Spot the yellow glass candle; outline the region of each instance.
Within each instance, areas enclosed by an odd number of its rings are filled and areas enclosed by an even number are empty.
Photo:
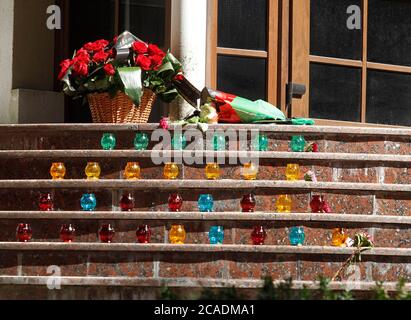
[[[164,177],[165,179],[174,180],[178,178],[179,174],[179,168],[177,164],[173,163],[167,163],[164,168]]]
[[[300,170],[300,166],[297,164],[288,164],[286,170],[286,178],[288,181],[292,181],[299,180],[301,175]]]
[[[292,200],[290,196],[288,195],[280,195],[276,202],[277,212],[280,213],[291,213],[292,209]]]
[[[346,242],[348,238],[348,237],[346,234],[344,229],[342,228],[336,228],[333,230],[332,241],[332,246],[339,247],[344,247],[346,246]]]
[[[66,173],[66,169],[64,163],[53,163],[50,170],[50,174],[53,180],[60,180],[65,178]]]
[[[169,239],[171,244],[184,244],[184,243],[186,239],[186,233],[185,229],[183,225],[173,225],[170,230],[169,235]]]
[[[218,164],[219,163],[211,163],[206,165],[206,178],[210,180],[215,180],[219,179],[221,175],[220,168]]]
[[[258,171],[258,167],[256,164],[252,163],[248,163],[246,164],[245,164],[242,170],[242,175],[245,180],[255,180],[257,179]]]
[[[100,178],[101,170],[99,163],[95,162],[89,162],[86,167],[85,169],[85,173],[87,177],[87,179],[92,180],[96,180]]]
[[[130,180],[136,180],[140,179],[141,175],[141,170],[140,166],[138,162],[128,162],[125,169],[124,174],[125,179]]]

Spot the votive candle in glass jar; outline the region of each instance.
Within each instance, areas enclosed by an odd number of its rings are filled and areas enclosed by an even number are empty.
[[[300,170],[300,166],[297,164],[288,164],[286,170],[286,180],[291,181],[295,181],[300,179],[301,175]]]
[[[213,212],[214,206],[214,200],[212,195],[210,194],[201,194],[198,201],[198,207],[200,212]]]
[[[168,202],[169,210],[172,212],[180,212],[183,204],[183,198],[178,194],[171,194],[168,200]]]
[[[225,151],[226,149],[226,139],[225,135],[221,134],[215,134],[213,138],[213,145],[214,151]]]
[[[303,227],[291,227],[289,231],[289,240],[291,245],[294,246],[301,246],[304,244],[305,240],[305,232]]]
[[[262,226],[256,226],[253,231],[251,235],[251,240],[252,238],[253,245],[264,245],[267,235],[267,234],[264,227]]]
[[[115,231],[114,227],[110,224],[103,224],[100,229],[99,232],[99,237],[101,242],[104,243],[112,243],[115,235]]]
[[[54,209],[54,202],[53,195],[50,193],[43,193],[40,195],[39,202],[39,207],[40,211],[53,211]]]
[[[140,225],[136,233],[137,241],[137,242],[141,244],[147,244],[151,242],[151,238],[152,234],[151,228],[147,225]]]
[[[346,233],[345,229],[341,228],[336,228],[333,230],[332,239],[332,246],[339,247],[344,247],[346,246],[346,242],[348,238],[348,236]]]
[[[88,180],[98,180],[100,177],[101,173],[101,169],[99,163],[95,162],[88,162],[88,163],[85,169],[85,173],[87,177]]]
[[[242,175],[245,180],[255,180],[257,179],[258,171],[258,166],[255,164],[251,162],[252,163],[246,163],[242,169]]]
[[[186,239],[186,233],[185,229],[183,225],[173,225],[170,230],[169,233],[169,239],[171,244],[184,244]]]
[[[242,212],[254,212],[255,210],[256,204],[256,200],[253,194],[246,194],[248,195],[244,195],[241,201],[241,204]]]
[[[124,175],[126,180],[137,180],[141,178],[141,170],[140,166],[138,162],[128,162],[125,168]]]
[[[82,206],[83,211],[92,211],[96,209],[97,204],[97,200],[95,195],[93,194],[84,194],[81,199],[80,202],[81,208]]]
[[[224,241],[224,228],[220,226],[213,226],[210,228],[209,235],[209,240],[211,245],[222,245]]]
[[[141,151],[147,150],[149,143],[149,138],[148,134],[139,132],[139,133],[136,134],[134,141],[134,145],[136,150]]]
[[[182,134],[178,135],[176,135],[173,137],[171,142],[173,150],[183,150],[185,149],[187,145],[187,141],[184,135]]]
[[[63,224],[60,231],[60,240],[66,243],[70,243],[75,241],[76,231],[75,227],[71,224]]]
[[[290,195],[280,195],[277,200],[276,203],[277,212],[280,213],[291,213],[292,209],[292,199]]]
[[[53,180],[61,180],[65,178],[66,172],[66,168],[64,164],[65,163],[53,163],[50,169],[50,174]]]
[[[291,140],[290,146],[292,151],[295,152],[305,152],[306,142],[305,138],[302,136],[293,136]]]
[[[121,211],[126,212],[130,212],[134,210],[135,206],[135,200],[132,194],[130,193],[124,193],[120,201],[120,205]]]
[[[221,174],[221,172],[220,167],[218,163],[208,163],[206,167],[206,178],[209,180],[216,180],[220,178]]]
[[[164,169],[164,178],[170,180],[174,180],[178,178],[179,174],[179,168],[177,164],[173,163],[166,163]]]
[[[114,134],[110,133],[104,133],[101,140],[101,146],[103,149],[104,150],[114,150],[116,146],[116,138]]]
[[[16,239],[20,242],[29,242],[32,238],[32,230],[30,225],[25,223],[21,223],[17,226],[16,233]]]

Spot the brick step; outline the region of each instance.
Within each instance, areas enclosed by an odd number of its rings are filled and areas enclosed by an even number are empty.
[[[135,252],[144,253],[148,252],[153,253],[204,253],[202,254],[233,253],[266,254],[284,254],[299,255],[340,256],[350,256],[357,250],[354,248],[347,248],[320,246],[275,246],[265,245],[261,246],[243,245],[217,245],[195,244],[173,245],[175,244],[146,244],[124,243],[113,243],[109,244],[97,243],[66,243],[44,242],[31,242],[27,243],[13,242],[0,242],[0,251],[31,251],[50,252],[54,251],[63,252],[71,251],[80,252]],[[373,248],[362,253],[362,255],[372,258],[391,257],[397,258],[401,257],[406,258],[411,258],[411,248]]]
[[[151,221],[200,221],[215,222],[219,221],[230,222],[243,221],[250,222],[261,221],[285,224],[292,226],[297,223],[304,226],[316,225],[320,222],[322,226],[338,226],[342,225],[347,226],[411,226],[411,216],[404,217],[400,216],[385,216],[354,214],[323,214],[301,213],[279,214],[268,212],[241,213],[237,212],[212,212],[208,213],[192,212],[155,212],[151,211],[147,212],[123,212],[119,211],[115,212],[111,211],[103,212],[66,211],[53,211],[49,212],[37,211],[0,211],[0,220],[30,219],[31,220],[114,220],[119,221],[123,220]]]
[[[322,152],[360,153],[401,154],[409,155],[411,150],[411,129],[364,128],[352,127],[326,127],[314,126],[314,127],[262,125],[220,125],[216,126],[210,126],[210,130],[257,130],[267,134],[270,140],[270,151],[290,151],[289,144],[292,135],[304,135],[309,142],[317,142]],[[132,149],[134,136],[136,131],[144,131],[149,133],[156,129],[158,125],[145,124],[141,125],[46,125],[0,126],[0,149],[7,150],[67,149],[101,149],[100,143],[101,135],[105,132],[112,132],[117,135],[118,149]],[[189,126],[185,129],[195,128],[195,126]]]
[[[161,288],[165,287],[172,288],[231,288],[235,286],[239,289],[256,289],[264,287],[264,280],[242,280],[218,279],[184,278],[179,279],[167,278],[152,279],[143,277],[68,277],[62,276],[58,278],[62,287],[73,287],[77,286],[83,288],[88,287],[126,287]],[[48,284],[53,284],[53,279],[49,276],[0,276],[0,285],[19,285],[40,286],[47,287]],[[348,281],[342,282],[329,282],[329,289],[337,291],[344,291],[349,290],[354,291],[373,291],[376,287],[376,283],[369,281],[360,281],[356,282]],[[321,284],[317,281],[293,281],[292,290],[300,290],[305,288],[311,290],[318,290]],[[398,287],[398,283],[394,282],[386,282],[381,285],[388,292],[397,292]],[[411,291],[411,284],[407,283],[403,288],[407,291]],[[280,285],[284,281],[273,281],[273,285]]]
[[[359,194],[390,193],[400,193],[407,194],[411,193],[411,185],[407,184],[356,183],[336,182],[317,182],[317,183],[298,181],[282,181],[262,180],[250,181],[226,179],[227,180],[159,180],[155,179],[149,180],[121,180],[117,179],[105,180],[73,180],[0,180],[0,189],[27,189],[38,190],[44,189],[48,190],[53,189],[90,189],[97,190],[101,189],[110,190],[120,189],[125,190],[143,190],[154,189],[168,190],[211,189],[220,190],[231,189],[254,190],[261,189],[280,190],[286,192],[291,191],[332,192],[330,191],[345,192],[355,192]]]

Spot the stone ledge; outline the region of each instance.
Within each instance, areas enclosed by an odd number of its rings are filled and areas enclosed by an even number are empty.
[[[225,130],[229,129],[238,130],[256,130],[287,135],[293,135],[297,134],[321,136],[338,135],[355,136],[370,136],[393,137],[411,137],[411,129],[405,128],[381,128],[359,127],[331,126],[300,126],[280,125],[266,124],[268,125],[256,124],[231,124],[229,125],[221,124],[219,125],[210,125],[209,128],[215,130]],[[110,132],[133,131],[151,131],[156,129],[160,126],[157,124],[63,124],[59,125],[47,124],[37,124],[33,125],[0,125],[0,134],[4,132],[21,132],[25,131],[31,133],[49,131],[104,131]],[[194,125],[189,125],[184,128],[186,129],[198,127]],[[170,130],[175,128],[171,125]]]
[[[4,219],[59,220],[63,219],[72,220],[125,220],[156,221],[160,220],[169,221],[252,221],[289,222],[290,224],[299,223],[305,225],[309,225],[313,223],[337,224],[342,223],[349,225],[380,225],[407,226],[411,226],[411,216],[389,216],[350,214],[326,214],[296,213],[286,214],[270,212],[241,213],[239,212],[213,212],[209,213],[191,212],[120,212],[109,212],[59,211],[46,212],[38,211],[0,211],[0,219]]]
[[[186,288],[227,288],[235,287],[239,289],[253,289],[262,288],[265,283],[261,280],[233,280],[229,279],[225,280],[191,278],[155,278],[107,277],[59,277],[62,286],[90,286],[121,287],[155,287]],[[22,285],[45,286],[49,283],[52,277],[32,276],[0,276],[0,285]],[[330,289],[335,290],[343,290],[350,289],[354,291],[368,291],[373,290],[376,286],[375,282],[330,282]],[[319,282],[313,281],[294,281],[292,288],[297,290],[305,288],[314,290],[319,288]],[[397,291],[397,283],[391,282],[383,283],[383,288],[388,291]],[[411,291],[411,283],[407,283],[404,288],[407,291]],[[277,286],[282,281],[274,281]]]
[[[113,179],[111,180],[97,180],[93,181],[89,180],[0,180],[0,189],[84,189],[132,189],[136,190],[159,189],[165,190],[186,189],[241,189],[245,190],[256,189],[274,189],[286,191],[290,191],[325,192],[323,191],[351,192],[355,191],[358,194],[389,193],[411,193],[411,185],[407,184],[387,184],[365,183],[351,183],[321,182],[315,183],[299,181],[282,181],[260,180],[255,181],[235,180],[153,180],[123,180]]]
[[[109,244],[95,243],[69,243],[47,242],[31,242],[27,243],[9,242],[0,242],[0,251],[44,251],[48,252],[52,251],[105,252],[142,252],[165,253],[236,253],[259,254],[285,254],[308,255],[316,255],[349,256],[355,252],[356,248],[346,248],[319,246],[303,246],[299,247],[287,246],[276,246],[228,245],[220,245],[188,244],[183,245],[161,244],[114,243]],[[362,253],[362,255],[372,257],[400,257],[407,258],[411,257],[411,248],[373,248]]]
[[[156,151],[114,150],[113,151],[95,150],[13,150],[9,151],[0,151],[0,158],[30,159],[36,159],[41,158],[45,159],[58,158],[151,158],[152,156],[177,158],[192,156],[206,158],[210,157],[215,158],[222,157],[226,158],[233,157],[240,158],[265,159],[298,161],[305,160],[309,160],[317,162],[325,161],[330,162],[353,162],[390,163],[398,163],[411,164],[411,156],[401,155],[365,154],[333,153],[304,153],[282,152],[255,152],[233,151],[220,152],[210,151],[164,151],[160,152]]]

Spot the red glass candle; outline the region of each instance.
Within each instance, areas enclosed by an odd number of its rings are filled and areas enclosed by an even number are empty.
[[[254,245],[264,245],[267,235],[267,234],[264,227],[262,226],[257,226],[259,227],[254,227],[254,230],[251,235],[251,238]]]
[[[70,243],[75,241],[76,230],[74,226],[71,224],[66,224],[61,226],[60,237],[61,241],[65,242],[66,243]]]
[[[112,243],[114,238],[115,233],[115,229],[114,228],[111,224],[105,224],[101,226],[99,233],[100,241],[103,243]]]
[[[241,202],[241,207],[243,212],[254,212],[256,206],[256,202],[255,198],[253,194],[247,194],[249,195],[244,195]]]
[[[136,233],[138,243],[145,244],[147,244],[151,242],[151,234],[152,236],[151,228],[147,225],[143,225],[139,227]]]
[[[322,213],[323,200],[322,196],[317,195],[313,195],[315,196],[312,196],[312,201],[311,199],[310,205],[312,213]]]
[[[19,242],[29,242],[32,238],[32,230],[29,224],[26,224],[22,223],[17,226],[16,235],[16,237]]]
[[[122,211],[131,211],[134,209],[135,205],[135,201],[133,195],[130,193],[126,193],[128,194],[124,194],[120,202],[120,207]]]
[[[183,204],[183,200],[181,196],[178,194],[171,194],[168,201],[169,205],[169,210],[172,212],[180,212],[181,209]]]
[[[44,193],[40,195],[39,202],[39,207],[40,211],[52,211],[54,210],[54,206],[53,197],[51,193]]]

